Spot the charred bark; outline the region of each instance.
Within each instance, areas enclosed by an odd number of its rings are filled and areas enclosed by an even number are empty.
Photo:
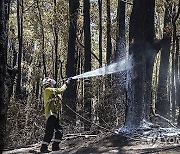
[[[180,78],[177,76],[176,79],[176,99],[177,105],[179,112],[177,120],[177,126],[180,127],[180,97],[179,92],[180,94]],[[180,50],[179,45],[179,40],[177,36],[176,41],[176,60],[177,58],[176,62],[175,66],[176,64],[176,68],[178,68],[179,62],[179,50],[180,52],[179,48]],[[176,70],[176,72],[178,75],[178,70]]]
[[[73,1],[69,1],[69,9],[70,19],[69,36],[68,49],[67,58],[66,71],[66,75],[67,77],[71,77],[76,75],[76,67],[77,63],[76,58],[77,60],[76,44],[76,40],[77,22],[78,12],[79,4],[79,0],[75,0]],[[76,111],[76,89],[77,85],[75,81],[72,81],[65,92],[64,95],[63,99],[65,104],[66,104],[72,109],[75,111]],[[67,108],[64,108],[64,110],[66,117],[69,117],[68,121],[72,121],[75,126],[76,119],[76,116],[72,111]]]
[[[145,45],[146,51],[145,49],[146,55],[146,76],[145,83],[146,89],[145,100],[145,116],[146,120],[150,120],[150,118],[152,114],[151,105],[152,107],[152,78],[154,62],[155,58],[157,54],[157,51],[160,51],[154,48],[154,43],[155,33],[154,22],[155,0],[150,0],[146,2],[145,12],[146,16],[145,27]]]
[[[99,60],[100,66],[98,67],[102,67],[102,0],[98,0],[99,15]]]
[[[84,6],[83,4],[84,10],[84,35],[85,55],[84,68],[84,72],[92,71],[91,70],[91,40],[90,23],[90,0],[84,0]],[[91,97],[90,93],[91,89],[90,80],[84,84],[84,104],[85,118],[86,118],[91,121],[92,119],[91,111],[92,105]],[[85,130],[89,130],[91,126],[90,122],[84,121],[84,128]]]
[[[54,79],[58,82],[58,39],[59,39],[58,35],[58,31],[57,18],[57,9],[56,11],[57,7],[56,0],[54,0],[54,39],[55,53],[55,68],[54,73],[55,71],[55,75]]]
[[[17,0],[17,16],[18,32],[18,41],[19,45],[18,54],[18,72],[17,76],[16,91],[16,96],[19,98],[21,98],[21,79],[22,81],[21,72],[22,72],[21,69],[22,54],[23,46],[23,0]]]
[[[176,119],[176,109],[180,107],[179,99],[180,101],[179,97],[178,99],[180,90],[179,88],[180,84],[179,83],[180,80],[178,76],[179,70],[178,72],[179,64],[178,65],[179,57],[179,40],[177,34],[177,23],[180,13],[180,0],[179,0],[178,5],[178,9],[176,13],[176,7],[173,9],[175,9],[174,11],[174,15],[172,23],[173,25],[173,44],[174,48],[173,46],[174,52],[174,73],[173,75],[175,82],[172,83],[174,83],[172,98],[174,95],[174,102],[171,102],[175,105],[172,106],[172,114],[174,118],[175,121]],[[177,123],[179,128],[180,125],[180,111],[179,113]]]
[[[153,26],[154,20],[153,16],[154,12],[154,6],[155,2],[151,0],[141,0],[143,1],[134,0],[133,3],[133,8],[130,20],[130,32],[129,36],[130,42],[130,47],[129,52],[132,58],[133,62],[133,66],[134,66],[131,72],[128,72],[128,76],[126,77],[131,80],[128,84],[127,95],[127,115],[125,124],[125,128],[129,130],[136,129],[142,126],[144,122],[143,123],[143,119],[147,118],[145,115],[149,113],[148,108],[150,108],[149,103],[147,103],[145,98],[151,93],[150,91],[151,87],[152,65],[153,57],[150,62],[146,60],[151,56],[154,57],[150,54],[153,54],[152,45],[154,37],[154,28]],[[150,95],[149,98],[147,99],[150,99]],[[148,84],[146,83],[149,82]]]
[[[126,77],[127,73],[128,72],[125,71],[116,73],[115,74],[113,77],[113,88],[115,92],[113,96],[114,96],[114,100],[116,108],[116,122],[118,126],[119,121],[120,121],[124,120],[119,118],[122,118],[122,113],[125,113],[126,99]],[[114,55],[114,61],[117,62],[126,59],[126,54],[127,54],[126,50],[126,46],[125,31],[126,33],[125,24],[125,15],[126,3],[125,3],[120,0],[118,2],[118,20],[117,18],[118,31],[116,45],[116,49]]]
[[[169,60],[171,44],[172,33],[172,29],[169,27],[172,27],[171,19],[172,9],[172,3],[171,1],[167,1],[167,3],[165,9],[164,25],[163,38],[163,44],[161,52],[160,70],[159,75],[159,80],[157,96],[156,107],[156,112],[161,115],[167,118],[170,114],[170,103],[168,91],[169,91],[169,84],[168,80],[169,74]]]
[[[112,49],[111,34],[111,21],[110,8],[111,4],[110,6],[110,0],[108,0],[106,1],[107,9],[107,47],[106,56],[106,60],[107,64],[110,64],[110,62],[112,54]]]
[[[0,108],[0,139],[1,137],[0,144],[0,153],[4,152],[3,151],[5,141],[6,133],[6,127],[7,113],[8,105],[12,91],[12,86],[13,82],[14,72],[13,70],[7,67],[7,46],[6,42],[7,42],[6,26],[5,9],[5,1],[3,0],[1,0],[0,5],[0,30],[1,28],[0,35],[0,86]]]
[[[126,47],[125,32],[125,14],[126,4],[120,0],[118,2],[118,20],[117,18],[118,26],[118,32],[116,46],[116,50],[114,56],[114,61],[116,61],[120,60],[120,59],[125,57],[126,53]]]

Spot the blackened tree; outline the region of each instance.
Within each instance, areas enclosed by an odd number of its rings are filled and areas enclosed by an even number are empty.
[[[125,31],[126,33],[125,24],[125,17],[126,3],[120,0],[118,2],[118,3],[117,21],[118,29],[116,45],[116,49],[114,55],[114,61],[117,62],[126,58],[126,46]],[[119,118],[123,117],[119,114],[125,113],[123,111],[124,108],[125,110],[126,100],[126,89],[125,91],[126,82],[125,84],[126,78],[126,72],[124,71],[122,72],[118,72],[114,74],[113,82],[114,86],[113,87],[115,90],[114,96],[114,100],[116,108],[117,118],[116,116],[117,123],[119,120]]]
[[[57,82],[58,82],[58,39],[59,41],[58,33],[59,29],[58,31],[57,18],[57,4],[56,0],[54,0],[54,39],[55,53],[55,68],[54,73],[55,71],[55,77],[54,77]]]
[[[67,58],[66,71],[66,75],[67,77],[71,77],[76,75],[76,61],[77,57],[76,46],[76,40],[77,22],[78,12],[79,4],[79,0],[69,1],[69,2],[69,12],[70,18],[69,35],[68,49]],[[75,111],[76,111],[76,83],[77,82],[73,81],[72,82],[68,87],[64,94],[64,103],[69,106],[69,107]],[[66,107],[64,109],[65,113],[75,125],[76,119],[76,115],[71,110]]]
[[[21,71],[22,73],[21,68],[22,70],[21,66],[22,58],[23,42],[23,11],[24,13],[23,8],[23,0],[17,0],[17,16],[18,32],[18,40],[19,46],[18,51],[19,49],[18,54],[18,72],[17,77],[16,90],[16,94],[20,99],[21,91],[21,78],[22,80]]]
[[[8,14],[5,13],[7,13],[5,10],[5,6],[7,6],[7,1],[3,0],[1,0],[0,3],[0,30],[1,28],[0,35],[0,86],[0,109],[0,139],[1,137],[0,144],[0,153],[2,153],[4,147],[6,131],[6,125],[7,113],[8,105],[12,91],[12,83],[13,83],[11,79],[13,76],[13,70],[8,67],[7,64],[7,40],[6,27],[6,23],[8,19]]]
[[[161,56],[160,66],[159,79],[158,90],[157,94],[156,111],[159,114],[166,117],[170,114],[170,101],[168,91],[169,84],[168,80],[169,76],[169,60],[171,43],[172,33],[172,28],[169,27],[172,27],[172,20],[171,16],[172,12],[172,1],[166,1],[165,10],[164,22],[163,37]]]
[[[85,53],[84,70],[86,72],[91,71],[91,40],[90,23],[90,0],[84,0],[84,6],[83,4],[84,12],[84,46]],[[91,121],[91,103],[92,103],[91,99],[90,90],[91,92],[90,84],[90,80],[88,80],[85,85],[84,90],[84,105],[85,115],[84,115],[87,119]],[[91,124],[89,122],[85,121],[84,124],[84,128],[85,130],[89,130],[91,126]]]
[[[152,115],[152,107],[151,109],[152,103],[152,78],[154,62],[156,56],[159,50],[158,50],[154,48],[155,30],[154,24],[155,0],[150,0],[152,1],[147,1],[146,4],[145,12],[146,16],[145,27],[145,36],[146,60],[146,75],[145,84],[146,88],[145,101],[145,116],[146,120],[150,120],[150,116]]]
[[[172,87],[171,85],[172,89],[172,115],[173,121],[175,121],[176,115],[176,102],[179,102],[177,101],[176,100],[178,96],[178,94],[176,97],[176,92],[178,85],[178,61],[179,49],[178,45],[177,28],[177,23],[180,13],[180,0],[179,0],[178,5],[179,5],[177,9],[177,7],[174,7],[172,23],[173,27],[173,31],[172,46],[172,72],[171,76],[172,80]],[[175,4],[174,6],[176,6]]]
[[[176,14],[173,19],[173,28],[174,26],[173,31],[174,35],[173,35],[175,43],[176,48],[175,53],[176,53],[175,64],[175,79],[176,83],[175,81],[176,85],[176,100],[179,111],[178,117],[177,120],[177,124],[179,128],[180,126],[180,94],[179,96],[180,90],[180,79],[178,75],[179,73],[179,54],[180,50],[179,45],[179,39],[177,35],[177,26],[176,26],[178,19],[180,15],[180,0],[178,2],[178,10]]]
[[[112,49],[111,34],[111,17],[110,10],[111,12],[110,8],[111,4],[110,6],[110,0],[108,0],[106,1],[107,5],[106,3],[107,7],[107,49],[106,53],[107,51],[106,56],[106,60],[107,64],[109,64],[111,59],[112,53]]]
[[[135,129],[140,127],[145,117],[145,106],[146,100],[145,102],[146,90],[146,58],[148,50],[147,45],[151,43],[152,41],[152,25],[147,27],[147,25],[152,23],[153,22],[153,18],[149,18],[150,13],[152,15],[154,14],[153,9],[154,11],[154,1],[150,0],[141,0],[143,1],[134,0],[133,3],[133,8],[130,20],[130,31],[129,38],[130,46],[129,53],[132,57],[133,61],[133,66],[134,66],[128,77],[129,82],[127,92],[127,107],[128,105],[125,126],[129,130]],[[147,11],[147,7],[152,8]],[[150,33],[148,30],[149,28],[151,31]],[[152,2],[151,6],[149,4]]]
[[[99,57],[100,67],[102,67],[102,0],[98,0],[99,15]]]

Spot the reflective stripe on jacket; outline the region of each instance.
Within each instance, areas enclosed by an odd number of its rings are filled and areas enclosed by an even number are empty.
[[[60,103],[63,103],[61,102],[62,98],[62,95],[65,90],[66,90],[67,86],[65,83],[61,88],[53,88],[49,87],[44,90],[43,95],[44,105],[45,111],[45,115],[46,119],[48,119],[50,115],[54,115],[57,119],[58,116]]]

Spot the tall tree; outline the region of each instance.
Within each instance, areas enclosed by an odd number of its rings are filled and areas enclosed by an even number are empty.
[[[145,107],[145,116],[146,120],[150,120],[150,116],[152,112],[151,108],[152,104],[152,78],[154,62],[156,55],[159,50],[154,48],[155,29],[154,24],[154,20],[155,4],[155,0],[150,0],[146,2],[146,4],[145,13],[147,17],[146,16],[145,27],[145,39],[146,47],[145,45],[146,51],[146,77],[145,82],[146,86]]]
[[[176,81],[178,80],[178,68],[176,64],[177,62],[178,64],[178,59],[177,55],[179,54],[179,51],[175,49],[177,49],[176,43],[177,39],[177,28],[176,23],[179,16],[180,10],[179,12],[180,8],[177,9],[176,4],[174,1],[173,16],[172,24],[173,28],[172,49],[172,71],[171,75],[172,81],[171,85],[172,89],[172,96],[171,94],[172,102],[172,115],[173,121],[175,121],[176,115],[176,93],[177,85]]]
[[[44,26],[42,18],[42,11],[40,7],[39,0],[36,0],[37,7],[38,11],[38,13],[39,17],[38,15],[39,20],[41,35],[41,46],[42,58],[43,64],[44,70],[43,68],[44,76],[47,77],[47,71],[46,64],[45,49],[45,37],[44,30]],[[41,67],[41,60],[39,63],[39,67]]]
[[[102,26],[102,0],[98,0],[98,4],[99,18],[99,68],[103,67],[102,66],[102,31],[103,33],[102,29],[103,31]],[[103,120],[103,115],[102,111],[103,105],[103,99],[102,94],[103,90],[103,86],[101,78],[97,81],[98,83],[98,103],[99,113],[98,111],[99,121],[101,125],[103,123],[102,118]]]
[[[59,40],[58,36],[58,32],[57,17],[57,4],[56,0],[54,0],[54,39],[55,53],[55,71],[54,69],[55,73],[55,78],[56,82],[58,79],[58,38]]]
[[[179,128],[180,126],[180,94],[179,96],[180,90],[180,79],[178,76],[176,79],[176,87],[177,85],[176,92],[176,100],[179,112],[177,120],[177,124]],[[177,46],[176,51],[177,52],[176,55],[177,55],[176,58],[178,59],[176,64],[176,68],[178,68],[178,64],[179,56],[178,57],[179,53],[180,49],[179,51],[180,47],[179,46],[179,39],[177,36],[176,41],[176,48]]]
[[[84,68],[84,72],[92,71],[91,70],[91,40],[90,23],[90,0],[84,0],[83,6],[84,12],[84,37],[85,53],[85,57]],[[91,103],[91,96],[89,95],[91,90],[90,84],[90,80],[87,80],[89,81],[85,83],[84,92],[84,105],[85,117],[89,120],[91,121]],[[90,123],[85,121],[84,126],[85,130],[89,130],[91,126],[91,124]]]
[[[130,19],[130,32],[129,36],[130,46],[129,53],[132,57],[133,62],[133,66],[134,66],[128,77],[129,80],[127,92],[127,104],[128,108],[127,109],[127,113],[125,125],[128,129],[135,129],[141,126],[142,122],[145,117],[144,113],[145,113],[145,106],[146,78],[146,57],[147,53],[149,50],[147,48],[147,44],[150,43],[152,33],[151,35],[147,30],[147,25],[152,22],[153,18],[152,17],[149,21],[148,18],[149,14],[153,14],[153,9],[148,10],[147,12],[147,7],[152,0],[134,0],[133,3],[133,7]],[[152,9],[155,6],[151,5]]]
[[[10,95],[12,92],[12,82],[11,78],[12,74],[12,70],[8,69],[7,64],[7,36],[6,25],[8,18],[8,14],[6,14],[5,7],[7,3],[4,3],[8,1],[2,0],[0,2],[0,30],[1,28],[0,35],[0,86],[1,84],[0,89],[0,126],[0,153],[4,152],[3,151],[5,141],[6,133],[6,126],[7,114],[8,104],[10,99]]]
[[[108,66],[111,62],[112,58],[112,49],[111,32],[111,4],[110,0],[106,0],[106,63]],[[105,120],[104,121],[108,122],[112,121],[111,117],[107,111],[108,111],[110,106],[110,102],[112,101],[112,97],[109,96],[112,96],[111,91],[112,86],[111,81],[111,75],[107,75],[107,77],[105,79],[105,96],[103,102],[101,104],[101,110],[100,110],[103,116],[101,117]],[[104,122],[103,121],[99,121],[103,123],[100,124],[103,125]]]
[[[170,52],[172,33],[172,28],[171,30],[172,24],[172,20],[171,16],[172,12],[172,0],[167,0],[165,6],[164,24],[163,35],[163,40],[161,54],[160,66],[159,79],[158,90],[157,94],[156,109],[157,113],[163,116],[168,117],[168,116],[170,113],[170,103],[168,91],[169,91],[169,84],[168,80],[169,76],[169,62]]]
[[[107,9],[107,52],[106,50],[107,54],[106,52],[107,56],[106,54],[106,60],[107,64],[109,64],[111,59],[112,53],[112,49],[111,34],[111,14],[110,10],[111,12],[110,8],[111,4],[110,6],[110,0],[108,0],[106,1]]]
[[[118,1],[117,18],[118,16],[117,21],[118,29],[116,45],[116,49],[114,55],[114,60],[115,62],[119,62],[120,60],[124,60],[126,57],[126,46],[125,31],[126,33],[125,26],[125,15],[126,3],[120,0]],[[120,117],[121,119],[120,113],[121,115],[122,109],[123,107],[121,106],[125,105],[126,97],[126,92],[125,88],[126,84],[125,85],[126,72],[124,71],[122,72],[115,73],[113,80],[114,87],[115,91],[114,95],[116,110],[117,110],[116,113],[117,113],[116,115],[117,125]]]
[[[16,95],[19,97],[21,94],[21,82],[22,78],[21,74],[22,70],[21,71],[22,67],[21,69],[22,58],[23,42],[23,11],[24,7],[23,4],[23,0],[17,0],[17,17],[18,33],[18,42],[19,46],[18,51],[18,72],[17,76],[16,91]]]
[[[100,62],[99,67],[102,67],[102,0],[98,0],[98,4],[99,16],[99,64]]]
[[[175,79],[176,93],[176,97],[175,101],[179,110],[178,118],[177,119],[177,124],[179,128],[180,126],[180,94],[179,96],[180,90],[180,79],[178,75],[180,73],[179,68],[179,52],[180,52],[179,48],[180,50],[179,45],[179,39],[177,35],[177,25],[175,25],[179,23],[177,22],[180,15],[180,0],[178,2],[178,10],[176,14],[174,15],[173,22],[173,34],[175,50]]]
[[[70,19],[69,34],[68,50],[67,57],[66,72],[66,76],[69,77],[75,76],[76,74],[76,60],[77,56],[76,47],[76,40],[77,22],[78,12],[79,4],[79,0],[75,0],[71,1],[71,0],[69,2],[69,17]],[[69,106],[72,110],[76,111],[76,87],[77,85],[75,81],[72,81],[72,82],[68,87],[64,94],[64,103]],[[76,121],[76,115],[69,109],[64,107],[65,115],[71,119],[68,120],[72,120],[72,121],[75,125]]]
[[[125,32],[125,10],[126,6],[125,2],[124,2],[120,0],[118,0],[118,8],[117,12],[118,12],[117,16],[118,16],[117,20],[118,30],[117,36],[116,49],[114,56],[114,61],[116,61],[120,60],[120,59],[125,57],[126,51],[126,47]]]
[[[6,31],[5,26],[6,22],[5,21],[5,5],[4,0],[2,0],[0,3],[0,29],[1,27],[0,36],[0,85],[1,83],[0,92],[1,92],[0,99],[0,134],[1,138],[0,145],[0,152],[1,154],[4,147],[5,132],[6,126],[7,103],[8,103],[4,94],[5,94],[5,73],[4,73],[6,69],[5,70],[5,65],[6,61],[5,61],[6,47],[6,43],[5,45],[6,40],[5,31]],[[3,111],[4,109],[5,111],[5,112]]]

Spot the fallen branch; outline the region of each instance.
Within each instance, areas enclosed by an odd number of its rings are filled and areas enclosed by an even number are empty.
[[[97,137],[97,135],[89,135],[83,134],[85,135],[81,134],[67,134],[62,138],[66,140],[67,139],[72,139],[80,137],[88,138],[91,137]]]
[[[169,150],[173,149],[180,148],[180,145],[176,145],[178,146],[170,146],[166,147],[154,148],[150,148],[142,150],[144,152],[140,152],[140,154],[145,154],[158,152],[163,151]]]
[[[91,51],[91,53],[94,57],[99,63],[100,65],[100,60],[99,59],[93,51]],[[77,36],[77,41],[81,48],[82,46],[83,50],[85,47],[80,41],[78,37]]]
[[[173,124],[172,124],[170,120],[160,115],[155,112],[155,103],[152,107],[152,113],[154,116],[162,119],[171,125],[171,126],[175,128],[177,127]]]
[[[175,125],[171,123],[171,121],[164,117],[158,114],[154,113],[153,113],[155,117],[156,117],[160,118],[169,123],[172,127],[176,128],[176,126]]]

